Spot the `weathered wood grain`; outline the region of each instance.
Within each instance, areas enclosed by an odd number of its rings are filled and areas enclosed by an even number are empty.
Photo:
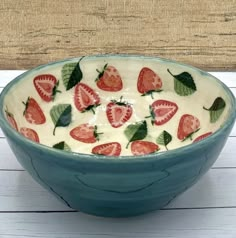
[[[53,0],[49,1],[39,0],[0,0],[0,69],[27,69],[51,61],[82,55],[106,53],[124,53],[154,55],[172,59],[192,64],[201,68],[215,70],[236,70],[236,0],[217,0],[213,1],[203,0],[176,1],[168,0],[147,0],[143,1],[135,0],[90,0],[86,1],[82,0]]]

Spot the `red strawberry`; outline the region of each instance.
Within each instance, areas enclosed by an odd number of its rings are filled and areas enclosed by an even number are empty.
[[[140,72],[138,77],[137,88],[139,92],[143,94],[143,96],[151,94],[152,98],[153,98],[152,92],[158,92],[162,91],[161,89],[162,85],[162,81],[160,77],[153,71],[150,68],[144,67]]]
[[[113,92],[120,91],[123,87],[123,85],[122,80],[118,71],[115,67],[111,66],[108,66],[108,64],[106,64],[101,72],[98,69],[97,71],[99,74],[96,80],[96,81],[98,88],[103,89],[101,90]]]
[[[111,143],[107,143],[96,146],[92,149],[92,153],[95,154],[101,155],[114,156],[119,156],[121,152],[121,147],[120,143],[116,142],[109,142]]]
[[[94,113],[94,108],[95,108],[100,105],[100,99],[97,93],[91,88],[87,85],[83,83],[78,83],[75,87],[75,91],[74,100],[76,108],[81,112],[84,112],[90,110]]]
[[[130,119],[131,115],[132,117],[133,110],[130,104],[127,103],[122,101],[122,97],[121,96],[120,101],[113,100],[107,105],[106,112],[107,117],[112,127],[117,128],[121,126]]]
[[[196,139],[195,138],[193,142],[197,142],[202,140],[211,135],[212,133],[213,132],[210,132],[206,133],[202,135],[198,136]]]
[[[70,131],[70,136],[76,140],[86,143],[94,143],[99,140],[99,135],[103,133],[97,133],[97,126],[93,126],[88,124],[89,123],[84,123],[86,124],[82,124],[77,127],[76,127]]]
[[[34,98],[30,97],[29,96],[25,104],[25,102],[22,103],[25,105],[25,109],[23,113],[23,114],[28,122],[32,124],[43,124],[47,121],[46,120],[45,116],[42,110],[39,105]]]
[[[180,118],[177,135],[178,139],[179,139],[183,141],[189,138],[192,140],[192,135],[197,132],[200,128],[200,121],[195,116],[187,114],[185,114]]]
[[[32,129],[24,127],[23,127],[21,128],[20,129],[20,133],[25,137],[31,140],[39,143],[39,139],[38,135],[36,131]]]
[[[170,101],[164,100],[156,100],[149,106],[150,114],[152,115],[145,117],[147,118],[151,117],[152,118],[151,123],[160,126],[158,125],[162,125],[169,121],[176,113],[178,109],[178,107],[176,103]]]
[[[17,131],[18,131],[18,127],[15,119],[13,114],[11,113],[6,109],[5,111],[7,119],[10,125]]]
[[[131,151],[133,155],[143,155],[153,153],[159,150],[159,146],[156,144],[152,142],[146,141],[137,140],[137,141],[132,142],[131,145]]]
[[[53,75],[47,74],[43,74],[35,77],[33,81],[35,87],[37,91],[40,96],[44,101],[49,102],[53,100],[57,92],[62,92],[58,90],[57,90],[59,83]]]

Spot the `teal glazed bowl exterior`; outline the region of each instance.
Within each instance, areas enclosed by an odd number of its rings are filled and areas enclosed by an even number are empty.
[[[152,57],[125,55],[101,55],[70,59],[41,66],[28,71],[14,79],[5,87],[0,96],[0,125],[14,154],[20,163],[36,181],[48,190],[69,207],[79,211],[99,216],[112,217],[124,217],[138,215],[163,208],[177,196],[197,182],[201,176],[205,174],[217,159],[225,144],[234,124],[236,115],[235,98],[229,89],[217,79],[209,74],[193,67],[168,60]],[[83,111],[79,111],[79,106],[64,107],[64,118],[59,121],[55,119],[53,108],[57,107],[57,103],[68,105],[68,100],[75,100],[74,90],[81,82],[89,84],[101,98],[101,102],[97,104],[95,108],[90,107]],[[94,117],[100,113],[107,113],[108,108],[103,107],[102,100],[107,103],[115,103],[120,110],[122,106],[132,107],[134,118],[119,126],[116,139],[115,126],[109,127],[111,122],[108,116],[101,119]],[[111,94],[106,90],[102,90],[93,83],[97,73],[100,78],[106,74],[97,68],[107,71],[107,64],[115,66],[118,70],[123,83],[123,95],[118,87]],[[92,123],[96,120],[96,128],[100,133],[100,140],[96,137],[93,142],[79,141],[71,138],[73,129],[80,124],[80,120],[87,123],[91,118]],[[47,98],[35,90],[35,77],[51,74],[61,83],[50,92],[61,91],[53,98]],[[109,143],[108,137],[122,148],[122,154],[116,154],[117,148],[114,154],[106,155],[105,149],[97,153],[94,148],[104,142]],[[152,88],[148,91],[136,90],[140,77],[146,74],[155,79],[159,88]],[[135,102],[139,102],[138,106],[145,114],[142,120],[142,133],[133,135],[128,129],[136,127],[139,120]],[[45,117],[41,117],[41,123],[39,118],[33,118],[29,109],[32,97],[38,102],[32,106],[32,112],[39,107],[44,108]],[[66,64],[74,67],[71,71],[67,69],[66,74],[74,75],[80,79],[69,87],[62,69]],[[163,101],[171,104],[163,109],[158,108]],[[168,114],[168,118],[164,123],[159,119]],[[155,146],[142,149],[143,144]],[[76,135],[80,137],[86,131],[80,131]],[[155,100],[158,110],[152,107]],[[72,116],[66,115],[65,110],[71,112]],[[97,131],[93,131],[93,135],[98,135]],[[90,74],[93,82],[89,83]],[[135,90],[139,94],[132,95]],[[40,127],[44,122],[46,127]],[[89,108],[95,111],[86,111]],[[152,151],[147,149],[156,148]],[[112,85],[116,84],[115,80]]]

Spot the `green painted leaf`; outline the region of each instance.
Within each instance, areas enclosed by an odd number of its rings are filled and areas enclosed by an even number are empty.
[[[67,91],[73,87],[82,80],[83,76],[83,74],[80,67],[80,63],[83,58],[82,56],[79,61],[76,63],[68,63],[63,66],[62,71],[62,78],[64,85]]]
[[[168,150],[167,145],[172,141],[172,137],[171,134],[170,134],[166,131],[164,130],[157,138],[156,142],[158,143],[156,144],[163,145],[166,147],[167,151]]]
[[[194,81],[192,77],[188,72],[184,72],[178,75],[173,75],[168,68],[167,70],[174,78],[174,88],[176,93],[181,96],[187,96],[193,94],[197,89]]]
[[[55,135],[55,131],[57,127],[65,127],[69,125],[71,121],[71,112],[72,108],[70,104],[60,104],[53,106],[51,110],[50,109],[50,114],[53,122],[55,126],[53,131],[53,135]]]
[[[147,135],[147,124],[145,120],[144,120],[131,125],[127,126],[124,132],[124,133],[128,140],[129,141],[126,147],[127,149],[131,141],[141,140],[144,139]]]
[[[225,108],[226,104],[223,98],[219,97],[217,97],[214,101],[210,108],[208,108],[208,109],[204,107],[202,108],[210,112],[210,121],[211,123],[215,123],[219,118],[223,112]]]
[[[63,141],[62,141],[58,143],[54,145],[53,144],[53,148],[66,151],[71,151],[71,148],[67,145],[69,144],[67,144]]]

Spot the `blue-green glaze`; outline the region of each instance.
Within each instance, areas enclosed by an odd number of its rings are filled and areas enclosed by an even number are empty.
[[[23,167],[30,173],[32,177],[47,189],[53,193],[69,207],[88,213],[100,216],[123,217],[137,215],[161,208],[168,204],[171,200],[191,186],[210,168],[217,158],[225,144],[229,134],[234,124],[236,115],[235,106],[235,98],[227,87],[222,83],[222,87],[227,93],[231,99],[231,104],[233,109],[224,125],[214,134],[199,142],[180,148],[161,153],[142,156],[127,156],[123,159],[102,156],[90,155],[61,151],[42,145],[33,142],[25,138],[15,131],[7,122],[4,115],[3,101],[5,96],[10,88],[25,76],[26,73],[18,77],[5,88],[0,96],[0,125],[7,139],[12,150]],[[128,57],[135,58],[141,56],[131,56],[113,55],[109,57]],[[163,59],[147,57],[151,60],[164,61]],[[33,70],[37,70],[45,66],[41,66]],[[95,58],[104,56],[92,56]]]

